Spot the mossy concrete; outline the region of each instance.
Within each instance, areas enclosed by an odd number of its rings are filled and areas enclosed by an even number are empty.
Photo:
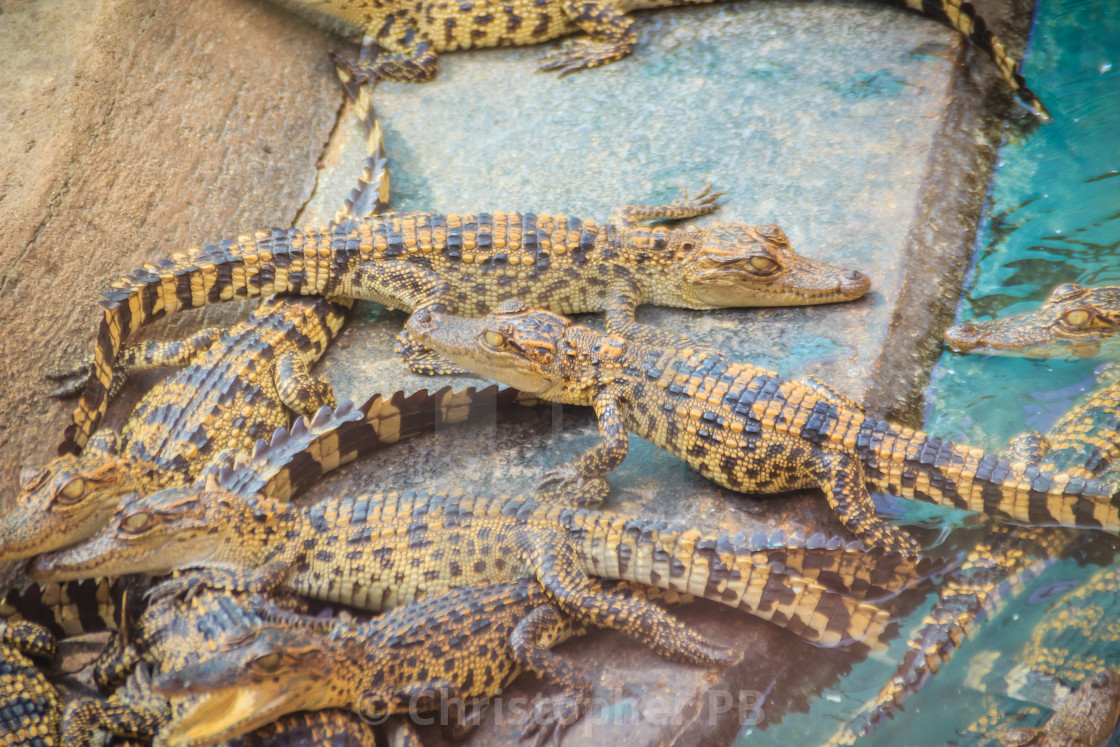
[[[381,84],[374,97],[385,127],[396,209],[445,211],[530,210],[604,219],[618,203],[667,200],[711,182],[726,193],[718,219],[782,225],[800,252],[867,272],[875,289],[858,303],[807,308],[695,312],[643,308],[641,317],[793,376],[817,375],[878,413],[909,411],[946,308],[952,308],[994,156],[993,115],[1005,112],[1007,98],[987,59],[966,47],[954,33],[913,13],[876,3],[756,0],[637,14],[640,39],[635,55],[609,67],[562,77],[534,72],[542,47],[445,55],[436,81],[426,85]],[[76,360],[88,347],[96,321],[94,300],[109,280],[144,259],[258,226],[325,222],[348,192],[362,156],[358,130],[344,117],[332,134],[341,101],[323,53],[344,43],[261,1],[199,0],[147,5],[53,1],[5,12],[0,45],[24,51],[22,80],[3,74],[0,93],[25,103],[0,119],[7,197],[0,203],[3,349],[0,364],[9,384],[0,396],[0,495],[12,495],[18,464],[47,462],[71,407],[46,400],[40,370]],[[561,648],[591,671],[605,710],[569,734],[570,743],[711,744],[728,743],[764,693],[761,724],[772,723],[842,675],[850,659],[816,649],[771,626],[707,603],[683,612],[689,621],[738,652],[739,663],[718,672],[673,665],[612,634],[599,634]],[[401,445],[332,475],[306,498],[406,487],[523,495],[543,472],[595,443],[595,421],[585,409],[547,407],[506,413]],[[650,445],[633,438],[630,457],[613,476],[609,508],[731,533],[772,527],[840,532],[818,493],[758,499],[723,491]],[[319,368],[342,398],[364,399],[376,391],[481,383],[471,378],[430,380],[409,374],[391,352],[404,317],[364,304]],[[472,744],[515,743],[519,725],[490,711]],[[226,322],[244,309],[182,315],[156,334],[174,336],[195,325]],[[523,678],[508,695],[532,697],[539,685]],[[998,32],[1009,30],[998,8],[983,6]],[[142,388],[133,387],[116,410],[118,421]]]

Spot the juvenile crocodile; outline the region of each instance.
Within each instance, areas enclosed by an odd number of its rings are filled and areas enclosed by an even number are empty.
[[[133,371],[172,364],[181,368],[155,386],[138,404],[119,435],[101,430],[81,455],[64,454],[41,469],[23,469],[19,494],[12,509],[0,518],[0,561],[24,557],[75,543],[97,532],[111,514],[119,498],[127,494],[153,492],[171,485],[190,485],[210,463],[227,461],[290,422],[289,410],[307,414],[337,403],[328,383],[311,377],[308,368],[321,356],[344,322],[346,307],[324,299],[275,298],[264,301],[247,320],[226,331],[207,328],[181,342],[141,344],[128,349],[113,369],[114,390]]]
[[[249,627],[213,652],[205,652],[198,662],[173,669],[153,680],[154,689],[171,696],[194,695],[202,701],[170,722],[163,741],[169,747],[231,737],[296,709],[349,708],[372,720],[395,714],[423,713],[447,707],[452,727],[466,728],[462,704],[498,694],[520,671],[529,670],[561,691],[537,702],[524,733],[542,743],[574,722],[590,702],[591,684],[584,673],[547,649],[586,628],[563,614],[537,584],[525,580],[461,588],[405,605],[366,623],[351,623],[301,618],[280,612],[276,617],[284,622]],[[648,595],[676,602],[678,595],[596,581],[592,588],[607,607],[640,604],[656,610]],[[711,665],[720,658],[665,641],[638,640],[673,660]]]
[[[437,53],[480,48],[535,44],[582,31],[589,37],[568,42],[542,58],[540,70],[560,70],[561,75],[614,62],[630,54],[638,39],[629,10],[695,4],[706,0],[579,0],[523,0],[517,3],[502,3],[491,0],[407,0],[287,0],[286,4],[298,3],[339,20],[363,34],[363,52],[375,45],[383,50],[371,64],[351,64],[352,74],[365,78],[420,82],[432,79],[438,68]],[[959,0],[891,0],[895,4],[917,11],[955,30],[986,54],[995,64],[1001,76],[1020,99],[1041,119],[1049,118],[1046,108],[1026,85],[1016,61],[1012,59],[970,2]]]
[[[626,206],[616,209],[607,225],[561,216],[507,213],[468,216],[416,213],[387,216],[315,229],[261,231],[149,265],[117,283],[105,297],[91,375],[59,451],[64,454],[81,449],[104,417],[118,354],[130,335],[146,322],[181,309],[280,292],[374,301],[409,311],[429,306],[466,315],[482,315],[502,300],[514,297],[565,313],[606,311],[608,326],[638,335],[643,328],[633,320],[637,306],[644,303],[702,309],[736,306],[797,305],[852,300],[869,290],[868,277],[797,255],[779,228],[727,223],[681,229],[639,227],[641,220],[679,220],[714,212],[716,195],[705,192],[694,199],[685,197],[667,206]],[[448,369],[402,334],[401,351],[415,369],[430,373]]]
[[[1022,522],[1119,530],[1120,498],[1096,482],[1008,460],[867,416],[860,407],[816,381],[802,382],[704,350],[655,347],[590,330],[556,314],[509,301],[485,318],[468,319],[426,310],[413,315],[407,326],[417,340],[456,364],[554,402],[595,407],[602,441],[572,464],[553,471],[541,486],[542,495],[573,495],[592,502],[602,500],[610,490],[604,476],[624,461],[631,431],[680,458],[722,486],[738,491],[767,494],[820,486],[840,520],[862,541],[905,553],[917,552],[918,546],[907,534],[883,522],[875,513],[868,488]]]
[[[426,493],[385,494],[322,502],[302,508],[258,496],[244,498],[228,491],[171,490],[123,503],[107,527],[86,544],[37,559],[31,574],[42,581],[128,573],[164,574],[177,569],[199,569],[163,587],[177,591],[201,584],[252,592],[279,590],[377,612],[455,587],[532,577],[567,615],[596,626],[635,629],[643,615],[625,608],[605,610],[591,590],[594,576],[631,581],[706,598],[769,620],[821,646],[877,647],[890,619],[885,610],[859,599],[887,597],[931,574],[936,566],[834,539],[775,536],[708,536],[683,526],[511,498],[458,497]]]
[[[104,688],[127,677],[127,684],[108,699],[80,698],[67,704],[62,720],[62,738],[65,745],[89,745],[93,729],[123,736],[150,737],[155,736],[172,716],[190,705],[190,700],[173,699],[169,702],[163,697],[151,692],[149,670],[157,674],[195,661],[204,651],[218,648],[226,638],[248,626],[260,625],[265,621],[245,599],[227,594],[204,592],[192,600],[166,599],[145,609],[128,631],[126,641],[119,636],[94,665],[94,678]],[[278,747],[321,743],[333,747],[373,747],[374,741],[368,727],[351,715],[336,710],[291,715],[254,733],[249,744]],[[285,609],[306,610],[297,600],[281,600]]]
[[[1022,356],[1045,358],[1058,355],[1069,355],[1081,358],[1091,358],[1098,354],[1102,343],[1120,332],[1120,285],[1088,288],[1072,283],[1056,286],[1046,301],[1035,310],[987,322],[966,322],[948,329],[944,334],[945,343],[956,352]]]
[[[1068,696],[1042,728],[1016,728],[1004,736],[1004,743],[1018,747],[1099,747],[1107,743],[1120,718],[1120,674],[1114,671],[1102,670],[1084,680],[1078,688]]]

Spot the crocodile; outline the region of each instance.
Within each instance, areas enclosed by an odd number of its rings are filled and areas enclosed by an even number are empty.
[[[1065,699],[1042,728],[1020,728],[1012,730],[1004,736],[1004,743],[1018,747],[1100,747],[1106,744],[1120,719],[1120,673],[1109,670],[1102,670],[1083,681],[1078,688]]]
[[[137,405],[119,434],[103,428],[82,455],[62,454],[43,468],[24,468],[15,505],[0,520],[0,560],[18,559],[72,544],[92,535],[101,527],[123,495],[156,491],[167,486],[191,484],[211,462],[226,462],[278,428],[290,424],[289,410],[312,415],[320,408],[337,404],[329,384],[312,377],[307,370],[323,353],[344,322],[347,306],[320,299],[276,298],[266,300],[245,321],[224,332],[206,328],[185,340],[166,343],[144,343],[129,348],[116,364],[114,390],[133,372],[156,366],[177,365],[180,369],[156,385]],[[81,367],[69,375],[70,383],[81,379]]]
[[[955,352],[1047,358],[1053,356],[1070,356],[1078,358],[1092,358],[1100,352],[1102,343],[1120,332],[1120,286],[1085,287],[1074,283],[1066,283],[1053,288],[1047,300],[1036,309],[1004,318],[985,322],[966,322],[949,328],[944,334],[945,343]]]
[[[602,441],[574,462],[549,472],[538,490],[538,496],[569,495],[588,503],[601,501],[610,490],[604,476],[624,461],[631,431],[673,454],[723,487],[743,492],[769,494],[820,486],[841,522],[863,542],[908,554],[919,551],[916,541],[877,517],[868,488],[1026,523],[1120,530],[1120,497],[1098,482],[1006,459],[868,416],[862,407],[815,380],[796,381],[705,349],[658,347],[591,330],[554,313],[507,301],[487,317],[470,319],[424,309],[407,322],[412,336],[455,364],[554,402],[595,407]]]
[[[668,206],[620,206],[607,224],[547,214],[496,213],[476,215],[397,214],[317,228],[263,230],[162,260],[116,282],[102,300],[103,312],[94,351],[92,371],[58,452],[78,452],[105,416],[118,354],[131,335],[145,323],[175,311],[234,299],[281,293],[370,300],[411,312],[429,306],[468,315],[481,315],[506,298],[516,298],[567,313],[606,311],[608,326],[638,334],[648,329],[634,321],[637,305],[645,303],[703,309],[737,306],[801,305],[851,300],[862,296],[871,284],[866,276],[797,255],[779,228],[719,222],[702,229],[639,226],[642,220],[680,220],[714,212],[717,195],[706,190],[692,199],[685,195]],[[399,349],[413,368],[428,374],[447,370],[446,366],[402,335]]]
[[[0,625],[0,747],[55,747],[63,744],[60,740],[59,721],[61,709],[61,697],[30,657],[51,660],[56,652],[55,639],[45,627],[26,621],[2,621]]]
[[[421,492],[323,500],[310,507],[297,507],[260,496],[242,497],[232,492],[173,489],[122,503],[108,527],[83,545],[35,559],[31,575],[43,581],[128,573],[164,574],[177,569],[196,569],[163,586],[172,591],[187,591],[201,584],[248,592],[280,591],[376,611],[465,585],[533,577],[566,614],[595,626],[633,628],[642,615],[615,608],[606,613],[590,590],[593,576],[631,581],[706,598],[773,622],[820,646],[877,647],[889,625],[886,610],[860,599],[884,599],[932,574],[938,567],[835,538],[774,535],[707,536],[689,527],[521,499],[451,496]]]
[[[586,626],[564,615],[538,584],[525,580],[461,588],[407,604],[366,623],[304,618],[281,610],[262,613],[273,618],[271,624],[248,627],[190,665],[177,667],[153,679],[153,689],[170,696],[193,696],[201,701],[169,723],[161,742],[168,747],[184,747],[233,736],[296,709],[349,708],[372,720],[396,714],[418,714],[444,708],[450,725],[460,733],[467,727],[466,704],[495,695],[522,670],[529,670],[561,691],[537,702],[524,733],[542,743],[575,721],[590,703],[591,683],[582,671],[547,648],[586,630]],[[639,604],[658,610],[649,600],[682,601],[676,594],[596,580],[590,589],[610,608]],[[723,655],[711,650],[691,648],[672,641],[639,638],[639,642],[674,660],[703,665],[718,663]]]
[[[638,39],[629,10],[695,4],[708,0],[620,0],[567,2],[563,0],[536,0],[517,3],[500,3],[489,0],[412,0],[406,3],[389,0],[289,0],[285,4],[299,4],[337,20],[362,34],[363,56],[375,46],[382,50],[371,63],[348,63],[352,75],[359,79],[383,79],[416,82],[429,81],[438,70],[438,53],[470,49],[535,44],[582,31],[589,36],[569,42],[542,58],[540,70],[559,70],[561,75],[614,62],[630,55]],[[970,2],[963,0],[891,0],[895,4],[919,12],[951,28],[988,56],[1015,95],[1041,120],[1050,118],[1045,106],[1027,86],[1017,64]],[[336,56],[336,65],[345,62]]]

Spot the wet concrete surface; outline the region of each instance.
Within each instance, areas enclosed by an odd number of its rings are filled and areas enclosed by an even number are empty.
[[[850,304],[805,308],[696,312],[643,308],[641,317],[793,376],[816,375],[880,413],[909,416],[959,286],[995,151],[993,119],[1008,103],[990,64],[948,30],[914,13],[875,3],[754,1],[638,14],[638,51],[618,64],[561,78],[534,70],[546,46],[444,55],[436,81],[426,85],[381,84],[374,95],[386,132],[396,209],[451,212],[533,210],[605,220],[616,203],[666,201],[710,182],[727,193],[717,219],[780,224],[802,253],[865,271],[875,288],[867,298]],[[340,100],[324,52],[347,45],[267,3],[245,0],[96,5],[50,0],[33,7],[4,3],[0,47],[26,50],[24,78],[0,77],[0,93],[16,99],[27,114],[0,117],[5,196],[0,203],[1,368],[10,385],[0,392],[0,497],[13,495],[19,464],[47,462],[72,406],[46,401],[40,370],[76,361],[92,340],[94,300],[108,281],[140,261],[259,226],[326,222],[347,193],[361,162],[360,137],[347,119],[332,133]],[[671,664],[614,634],[596,634],[560,648],[590,670],[606,711],[568,733],[569,744],[728,744],[765,693],[760,724],[773,723],[841,675],[850,658],[819,650],[780,630],[708,603],[684,610],[684,617],[739,653],[739,663],[713,673]],[[511,412],[400,445],[338,472],[304,498],[408,488],[519,494],[530,490],[542,472],[593,445],[597,431],[589,410],[545,407]],[[841,532],[818,493],[757,500],[722,490],[650,445],[633,438],[630,457],[612,476],[610,508],[641,516],[687,520],[706,530],[730,533],[775,527]],[[431,380],[409,374],[391,353],[404,316],[360,303],[352,321],[318,369],[344,398],[362,400],[377,391],[481,383],[473,378]],[[172,338],[200,325],[225,324],[243,308],[180,315],[153,333]],[[471,744],[514,744],[520,726],[491,713]],[[145,376],[114,409],[118,423],[152,376]],[[506,695],[531,696],[540,686],[524,677]],[[1010,23],[986,3],[981,8],[1001,33]],[[1030,15],[1020,9],[1012,26],[1021,31]]]

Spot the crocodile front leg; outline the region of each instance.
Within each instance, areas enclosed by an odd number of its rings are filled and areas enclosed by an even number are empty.
[[[604,476],[618,467],[628,455],[628,431],[623,419],[621,402],[618,394],[608,389],[598,393],[592,403],[598,418],[601,441],[572,463],[548,471],[536,490],[535,497],[539,500],[554,502],[558,501],[583,506],[596,505],[603,502],[609,493],[610,487]]]
[[[94,698],[80,698],[67,705],[62,718],[62,744],[87,747],[93,744],[94,729],[125,737],[153,737],[171,718],[171,709],[168,701],[152,692],[150,674],[146,664],[142,663],[137,666],[125,687],[106,700]]]
[[[640,221],[679,221],[710,214],[719,209],[718,198],[724,195],[724,192],[712,192],[712,186],[708,185],[698,194],[690,198],[686,190],[682,190],[680,197],[667,205],[623,205],[615,208],[610,217],[611,223],[617,228],[635,228]]]
[[[917,555],[921,549],[919,544],[903,531],[892,526],[878,516],[868,490],[863,466],[859,459],[844,452],[819,450],[811,459],[808,470],[824,492],[831,508],[842,523],[859,539],[872,547],[882,547],[889,551],[897,551],[906,556]]]
[[[182,340],[166,342],[143,342],[130,346],[122,351],[114,367],[112,383],[109,392],[110,399],[116,395],[132,373],[160,367],[185,367],[196,356],[210,348],[224,332],[219,328],[206,328]],[[47,373],[46,377],[61,384],[48,395],[55,398],[64,398],[79,395],[90,376],[93,361],[92,356],[84,363],[71,369]]]
[[[561,76],[578,70],[596,67],[616,61],[630,54],[637,41],[637,35],[633,28],[633,20],[617,9],[597,2],[582,0],[569,0],[562,5],[563,11],[570,21],[589,34],[590,39],[580,39],[563,43],[557,50],[542,57],[539,66],[540,71],[560,70]]]
[[[592,625],[619,630],[669,659],[705,665],[726,661],[727,655],[722,647],[710,643],[679,620],[645,599],[606,594],[580,568],[580,562],[572,546],[561,531],[550,532],[536,527],[531,530],[521,529],[515,539],[521,551],[523,563],[535,576],[543,588],[563,611],[575,619]]]

